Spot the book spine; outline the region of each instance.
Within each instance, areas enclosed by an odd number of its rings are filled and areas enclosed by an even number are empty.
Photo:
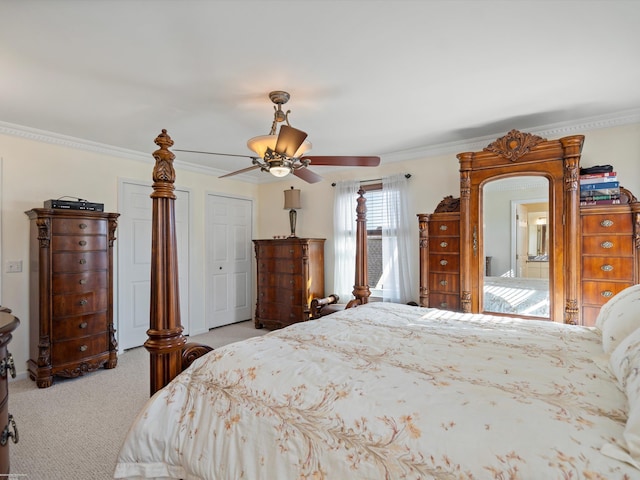
[[[580,206],[606,205],[619,204],[621,203],[621,201],[618,197],[617,199],[610,199],[596,200],[584,201],[580,201]]]
[[[588,190],[598,190],[614,188],[619,188],[619,181],[610,181],[612,182],[590,183],[585,184],[581,182],[580,187],[581,191]]]
[[[580,175],[580,179],[590,179],[606,177],[615,177],[617,176],[617,172],[603,172],[601,173],[597,173]]]
[[[580,178],[580,185],[600,184],[605,183],[617,181],[617,176],[614,176],[610,177],[606,177],[590,178],[586,179]]]
[[[582,196],[580,197],[580,201],[586,201],[603,200],[620,199],[620,195],[619,193],[617,194],[608,194],[598,195]]]

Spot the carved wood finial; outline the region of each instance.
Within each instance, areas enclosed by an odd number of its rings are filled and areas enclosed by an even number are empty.
[[[160,148],[153,153],[153,156],[156,161],[152,176],[154,183],[153,185],[154,191],[151,198],[156,197],[176,198],[174,193],[175,171],[172,163],[176,156],[168,149],[175,144],[164,128],[155,140],[155,142]]]
[[[487,146],[482,150],[491,152],[501,156],[513,162],[518,160],[538,144],[547,140],[539,136],[521,132],[515,129],[513,129],[504,136],[499,138]]]

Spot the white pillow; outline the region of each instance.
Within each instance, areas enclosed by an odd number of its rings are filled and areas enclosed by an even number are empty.
[[[620,388],[624,391],[626,391],[628,381],[633,365],[640,366],[640,328],[638,328],[621,341],[611,354],[609,359],[609,363],[611,370],[617,378]]]
[[[606,353],[610,353],[631,333],[640,327],[640,283],[632,286],[628,287],[617,294],[604,305],[601,309],[596,320],[595,326],[601,330],[603,349]]]

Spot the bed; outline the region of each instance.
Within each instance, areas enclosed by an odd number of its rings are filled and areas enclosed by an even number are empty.
[[[607,480],[640,478],[640,314],[640,285],[624,290],[602,308],[597,327],[575,326],[546,321],[465,313],[379,302],[367,303],[211,351],[193,348],[186,362],[179,318],[157,320],[172,305],[163,295],[174,291],[166,287],[152,295],[152,312],[150,330],[152,397],[133,423],[117,459],[114,478],[217,479],[571,479]],[[156,141],[162,148],[154,156],[170,163],[170,139],[165,131]],[[159,209],[158,222],[170,224],[164,234],[172,236],[171,201]],[[168,241],[162,254],[154,241],[154,256],[172,259],[175,241]],[[171,281],[160,262],[160,275]]]
[[[483,305],[484,311],[496,313],[505,313],[523,316],[550,318],[549,279],[544,278],[503,277],[485,276],[483,288],[484,294]]]

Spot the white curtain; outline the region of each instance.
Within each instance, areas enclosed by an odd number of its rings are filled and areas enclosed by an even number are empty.
[[[405,303],[411,300],[412,290],[411,273],[410,269],[411,221],[408,204],[408,179],[402,174],[382,178],[383,212],[384,219],[382,233],[383,273],[382,281],[383,293],[383,301]]]
[[[352,294],[355,281],[356,228],[356,217],[357,193],[360,187],[359,181],[355,180],[337,182],[335,187],[334,210],[334,289],[332,293],[336,293],[340,298],[340,303],[345,303],[354,298]]]

